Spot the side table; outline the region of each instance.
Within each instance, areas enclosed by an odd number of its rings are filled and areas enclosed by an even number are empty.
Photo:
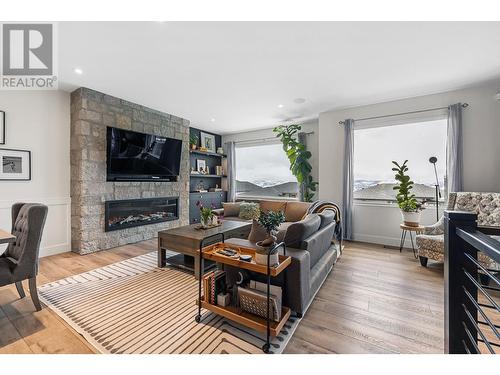
[[[412,246],[413,254],[416,260],[417,258],[418,260],[418,255],[415,248],[414,243],[412,232],[415,232],[415,236],[416,235],[424,232],[424,227],[419,225],[420,226],[409,226],[404,224],[400,224],[400,227],[402,231],[401,235],[400,246],[400,252],[402,252],[406,238],[406,233],[409,232]]]

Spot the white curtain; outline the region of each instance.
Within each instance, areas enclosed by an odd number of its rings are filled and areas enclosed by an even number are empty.
[[[448,106],[448,113],[447,137],[446,156],[447,182],[447,190],[449,192],[458,192],[463,191],[463,150],[462,127],[462,103],[458,103]]]
[[[352,222],[353,200],[353,178],[354,180],[353,171],[353,161],[354,119],[348,119],[344,121],[344,144],[343,177],[342,218],[343,238],[350,240],[352,237]]]
[[[227,155],[227,185],[228,183],[227,200],[229,202],[234,202],[236,198],[236,174],[235,151],[235,141],[230,141],[225,144],[226,151]]]

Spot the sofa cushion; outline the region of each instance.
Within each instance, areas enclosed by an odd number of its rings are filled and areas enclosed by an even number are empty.
[[[252,225],[248,238],[249,242],[256,243],[263,240],[267,238],[268,235],[266,230],[258,221],[254,219],[252,223]]]
[[[284,238],[285,235],[288,228],[291,224],[294,224],[291,222],[284,222],[282,223],[281,223],[276,234],[277,242],[283,242]]]
[[[283,240],[287,246],[296,247],[300,247],[300,243],[304,240],[309,237],[319,229],[321,222],[321,220],[317,214],[310,214],[303,220],[296,222],[290,224],[287,229]]]
[[[282,201],[262,200],[264,201],[260,201],[260,207],[261,211],[265,212],[272,211],[277,212],[281,211],[284,212],[286,207],[287,203],[286,201]]]
[[[257,203],[252,203],[242,202],[240,205],[240,209],[238,217],[247,220],[258,219],[260,212],[259,204]]]
[[[238,217],[239,215],[241,202],[223,202],[224,216],[227,217]]]
[[[326,210],[318,214],[321,220],[320,229],[323,228],[333,222],[334,222],[335,218],[335,214],[333,211],[329,210]]]
[[[284,215],[285,213],[285,220],[288,222],[296,222],[302,220],[305,216],[309,207],[310,207],[311,203],[305,202],[301,202],[289,201],[286,204]]]

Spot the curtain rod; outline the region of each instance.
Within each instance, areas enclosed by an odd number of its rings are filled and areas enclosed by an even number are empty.
[[[448,109],[448,107],[436,107],[438,108],[433,108],[421,110],[407,112],[394,114],[378,116],[363,118],[354,120],[355,122],[369,120],[382,118],[398,116],[410,114],[414,114],[433,111],[439,110]],[[463,103],[461,108],[466,108],[470,105],[467,103]],[[339,121],[339,125],[343,125],[346,121]]]
[[[265,142],[273,140],[278,141],[280,140],[276,137],[268,137],[266,138],[251,139],[247,140],[235,141],[235,144],[244,143],[259,142]],[[314,134],[314,131],[310,131],[312,132],[303,132],[304,134],[309,135]]]

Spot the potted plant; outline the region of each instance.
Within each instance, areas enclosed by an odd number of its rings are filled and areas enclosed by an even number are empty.
[[[202,227],[203,228],[207,228],[213,225],[213,218],[215,215],[211,207],[203,207],[203,205],[198,200],[197,205],[200,210],[200,220]]]
[[[314,181],[312,175],[312,167],[309,161],[312,155],[310,151],[307,150],[305,145],[300,143],[298,139],[298,134],[302,129],[300,125],[291,124],[287,126],[281,125],[274,128],[273,131],[282,143],[284,151],[289,159],[291,172],[296,178],[302,192],[302,197],[305,202],[312,202],[316,193],[318,182]]]
[[[276,238],[275,234],[280,224],[285,221],[285,217],[283,212],[268,211],[266,212],[261,212],[258,220],[260,224],[264,227],[267,233],[268,237],[265,239],[256,243],[257,247],[255,258],[255,263],[260,264],[267,265],[268,253],[272,247],[274,247],[276,242]],[[273,266],[279,263],[279,257],[277,253],[271,255],[270,260],[270,266]]]
[[[402,214],[404,224],[410,226],[419,226],[422,207],[423,203],[418,201],[411,192],[414,183],[406,172],[408,171],[407,160],[405,160],[403,164],[399,164],[395,161],[391,162],[396,166],[391,169],[396,173],[395,178],[398,183],[392,188],[398,191],[396,197],[397,202]]]
[[[190,135],[189,141],[190,147],[192,150],[196,150],[198,143],[198,136],[194,135]]]

